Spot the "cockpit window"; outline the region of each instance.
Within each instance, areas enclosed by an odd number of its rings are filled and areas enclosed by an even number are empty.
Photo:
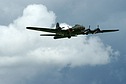
[[[76,24],[75,27],[77,26],[81,26],[78,24]]]

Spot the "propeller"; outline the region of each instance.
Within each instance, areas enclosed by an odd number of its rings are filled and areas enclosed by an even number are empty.
[[[99,31],[100,31],[100,27],[99,29],[100,26],[98,24],[96,29],[94,30]]]
[[[99,28],[99,25],[97,25],[97,28]]]
[[[89,24],[89,28],[90,30],[90,26]]]
[[[86,28],[84,31],[84,34],[88,35],[91,31],[90,28],[90,24],[87,30]]]
[[[93,32],[92,34],[96,34],[96,33],[100,32],[100,29],[98,24],[97,27]]]

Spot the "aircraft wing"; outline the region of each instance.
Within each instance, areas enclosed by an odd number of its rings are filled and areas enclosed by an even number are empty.
[[[113,32],[120,31],[118,29],[114,30],[100,30],[99,28],[94,30],[90,30],[86,33],[90,34],[103,33],[109,32]]]
[[[88,29],[84,31],[83,35],[84,34],[93,34],[100,33],[113,32],[120,31],[118,29],[112,30],[101,30],[98,28],[94,30],[92,30]]]
[[[115,30],[101,30],[97,33],[101,33],[110,32],[120,31],[117,29]]]
[[[39,31],[41,31],[53,33],[57,33],[57,30],[55,29],[45,28],[33,27],[26,27],[26,29],[34,30]]]

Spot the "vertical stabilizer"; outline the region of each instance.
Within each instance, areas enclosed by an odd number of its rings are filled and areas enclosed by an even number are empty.
[[[61,29],[61,28],[59,24],[60,23],[56,23],[56,29],[62,30]]]

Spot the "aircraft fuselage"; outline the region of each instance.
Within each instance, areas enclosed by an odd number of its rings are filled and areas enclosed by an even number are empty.
[[[57,35],[54,39],[65,37],[71,38],[71,36],[76,36],[80,34],[84,34],[83,33],[85,29],[85,27],[80,25],[75,25],[74,27],[67,29],[67,32],[66,29],[63,33],[63,30],[59,31],[57,31],[56,35]],[[58,35],[59,35],[59,36],[58,37]]]

